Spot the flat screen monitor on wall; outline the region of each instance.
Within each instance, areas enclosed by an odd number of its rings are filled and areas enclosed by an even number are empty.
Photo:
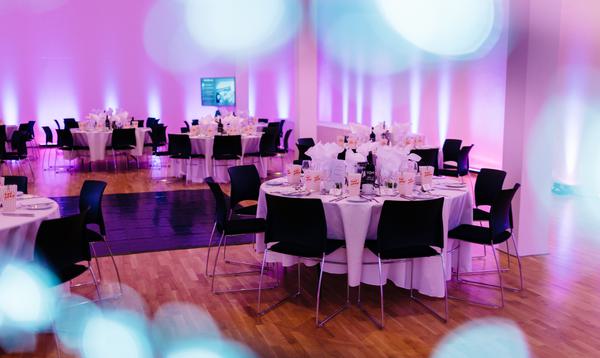
[[[235,106],[236,102],[235,83],[235,77],[221,77],[217,78],[201,78],[201,100],[203,106],[213,106],[222,107]]]

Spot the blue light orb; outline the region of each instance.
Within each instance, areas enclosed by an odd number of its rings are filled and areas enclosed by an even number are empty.
[[[33,332],[46,327],[54,319],[56,296],[54,287],[56,281],[47,271],[37,265],[3,261],[7,264],[0,266],[0,327],[4,330],[14,329]]]
[[[436,348],[432,356],[434,358],[446,358],[459,357],[463,358],[488,357],[498,357],[527,358],[530,356],[528,346],[524,334],[516,324],[508,320],[495,318],[493,319],[481,319],[470,322],[458,328],[445,337]]]
[[[498,15],[500,7],[499,0],[389,0],[377,0],[378,6],[383,17],[391,27],[407,40],[415,46],[429,53],[441,56],[454,57],[469,56],[489,49],[497,40],[499,36],[498,28],[500,24]]]
[[[196,341],[191,341],[185,344],[182,344],[175,348],[174,348],[164,355],[167,358],[253,358],[257,356],[247,348],[237,343],[231,341],[217,340],[212,340],[212,341],[200,339]]]
[[[229,58],[252,57],[265,54],[280,46],[290,40],[299,28],[301,16],[301,7],[298,0],[222,0],[218,1],[208,0],[188,0],[186,7],[186,24],[191,35],[198,45],[209,52]]]
[[[123,311],[114,311],[95,316],[87,321],[83,330],[81,345],[81,356],[85,358],[103,358],[107,357],[120,358],[138,358],[153,357],[152,348],[149,341],[145,322],[143,318],[135,314]]]
[[[68,351],[74,353],[81,349],[82,338],[84,329],[90,319],[101,316],[100,308],[93,302],[86,298],[75,295],[71,295],[61,300],[58,307],[54,323],[54,331],[63,348]]]

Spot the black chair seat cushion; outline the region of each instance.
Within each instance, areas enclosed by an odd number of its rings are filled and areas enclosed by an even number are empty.
[[[64,283],[69,281],[77,277],[86,271],[87,267],[83,265],[75,264],[60,269],[59,272],[53,272],[55,276],[59,281],[60,283]]]
[[[84,234],[85,239],[89,242],[100,242],[105,241],[103,236],[99,233],[93,230],[86,228]]]
[[[21,154],[19,154],[15,152],[8,152],[4,154],[0,157],[4,160],[22,160],[27,158],[27,155]]]
[[[450,169],[457,170],[457,166],[456,165],[444,163],[443,166],[444,169]]]
[[[476,221],[489,221],[490,217],[490,213],[481,209],[477,208],[476,208],[474,209],[473,210],[473,220]]]
[[[170,152],[166,151],[154,151],[153,154],[155,156],[170,156],[171,154]]]
[[[276,153],[280,154],[284,154],[288,153],[288,150],[284,148],[277,148],[276,151]]]
[[[225,231],[226,235],[231,235],[248,234],[264,232],[266,227],[266,221],[261,218],[253,218],[247,219],[231,220],[227,222],[226,230]]]
[[[448,232],[448,237],[450,238],[477,244],[487,245],[491,245],[489,230],[488,228],[474,225],[463,224],[453,229]],[[510,238],[511,234],[509,231],[505,231],[493,239],[493,244],[499,244],[504,242]]]
[[[321,258],[323,253],[319,250],[314,250],[313,248],[309,248],[303,247],[296,243],[282,242],[278,242],[270,247],[268,251],[272,251],[284,254],[301,257],[314,258]],[[325,250],[325,254],[328,255],[340,248],[344,246],[345,241],[341,240],[335,240],[329,239],[324,241],[326,245]]]
[[[248,206],[237,206],[233,209],[233,213],[239,215],[249,215],[256,216],[257,210],[257,205],[250,205]]]
[[[224,154],[220,155],[213,155],[213,159],[218,160],[239,160],[241,159],[240,156],[233,154]]]
[[[382,252],[380,257],[384,260],[397,259],[405,259],[427,257],[436,256],[440,254],[433,248],[429,246],[415,246],[413,247],[408,247],[396,249],[387,249]],[[368,249],[376,255],[380,254],[377,243],[377,240],[366,240],[365,245]]]
[[[175,155],[174,155],[169,156],[173,159],[201,159],[205,158],[205,155],[203,154],[193,154],[189,155],[181,154],[177,154]],[[165,152],[158,152],[161,153],[167,153]],[[168,155],[168,153],[166,154],[161,154],[164,155]]]

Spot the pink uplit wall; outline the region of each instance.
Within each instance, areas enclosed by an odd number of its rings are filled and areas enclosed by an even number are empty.
[[[465,145],[476,144],[472,153],[472,165],[476,167],[500,167],[502,158],[502,143],[507,47],[506,36],[502,36],[494,49],[482,58],[468,61],[425,63],[415,62],[403,71],[392,75],[377,75],[357,72],[344,68],[323,53],[319,53],[319,119],[321,123],[361,123],[369,125],[383,121],[390,123],[411,123],[412,130],[426,135],[428,143],[434,145],[442,144],[445,138],[461,138]]]
[[[200,98],[200,78],[212,76],[238,76],[237,100],[242,106],[237,110],[250,111],[256,116],[271,118],[288,118],[295,113],[294,46],[288,43],[260,61],[232,63],[200,53],[176,31],[182,22],[182,10],[178,2],[146,0],[127,1],[113,0],[96,1],[51,0],[47,1],[0,2],[0,116],[7,124],[35,120],[41,125],[52,125],[55,118],[73,117],[81,119],[94,108],[116,107],[123,108],[140,120],[152,115],[159,118],[177,132],[184,121],[214,112],[214,108],[202,108]]]

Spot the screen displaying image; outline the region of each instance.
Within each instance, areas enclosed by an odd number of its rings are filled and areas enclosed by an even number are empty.
[[[223,77],[221,78],[201,78],[201,98],[203,106],[235,106],[235,101],[236,97],[235,92],[235,77]]]

